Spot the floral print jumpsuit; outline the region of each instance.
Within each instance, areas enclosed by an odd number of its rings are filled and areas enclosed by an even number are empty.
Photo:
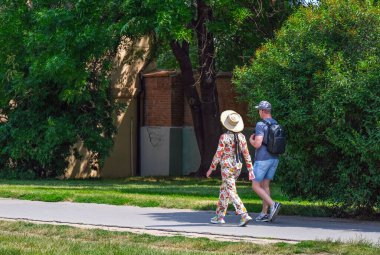
[[[241,151],[245,160],[248,171],[253,171],[252,161],[249,153],[245,136],[241,133],[235,133],[228,131],[220,136],[218,148],[215,154],[212,162],[210,168],[212,171],[216,169],[217,164],[220,163],[221,167],[222,182],[220,190],[219,200],[216,211],[218,218],[223,218],[225,215],[230,201],[232,202],[238,215],[246,213],[247,211],[244,205],[238,196],[235,183],[240,174],[242,166],[242,162],[238,162],[236,155],[236,148],[234,134],[237,134]]]

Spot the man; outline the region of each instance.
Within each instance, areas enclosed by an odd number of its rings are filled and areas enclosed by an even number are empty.
[[[266,145],[268,137],[268,125],[273,124],[277,124],[276,120],[272,118],[271,112],[272,108],[270,103],[266,101],[262,101],[254,108],[258,109],[259,114],[262,121],[260,121],[256,124],[255,133],[251,136],[249,140],[251,144],[256,150],[255,154],[254,171],[255,178],[252,182],[252,187],[253,189],[263,201],[262,211],[255,221],[274,221],[276,218],[281,206],[281,204],[272,200],[270,196],[270,183],[273,179],[279,162],[279,156],[269,152]],[[268,214],[268,209],[270,206],[270,211]]]

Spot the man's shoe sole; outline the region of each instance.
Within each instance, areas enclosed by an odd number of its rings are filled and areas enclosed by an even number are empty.
[[[267,219],[263,219],[265,220],[254,220],[257,222],[269,222],[271,220]]]

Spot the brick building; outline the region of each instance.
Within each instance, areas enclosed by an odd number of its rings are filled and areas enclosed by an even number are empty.
[[[157,71],[142,75],[144,80],[142,111],[142,120],[140,128],[140,174],[144,176],[155,175],[186,175],[197,170],[200,163],[200,157],[196,142],[191,115],[190,109],[185,99],[184,93],[179,74],[173,71]],[[217,77],[216,81],[218,91],[220,111],[231,109],[236,111],[242,115],[246,126],[246,132],[252,129],[247,117],[247,104],[239,103],[237,99],[237,95],[231,83],[231,73],[220,73]]]

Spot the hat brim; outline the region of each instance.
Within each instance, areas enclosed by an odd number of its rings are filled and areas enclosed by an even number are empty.
[[[244,123],[240,115],[236,112],[232,110],[227,110],[223,112],[222,113],[220,119],[221,122],[224,127],[229,130],[233,132],[241,132],[244,128]],[[231,114],[234,114],[232,113],[237,114],[240,116],[240,120],[239,121],[236,125],[232,125],[227,121],[227,117]]]
[[[268,108],[263,108],[259,106],[255,106],[256,109],[261,110],[271,111],[271,108],[267,109]]]

